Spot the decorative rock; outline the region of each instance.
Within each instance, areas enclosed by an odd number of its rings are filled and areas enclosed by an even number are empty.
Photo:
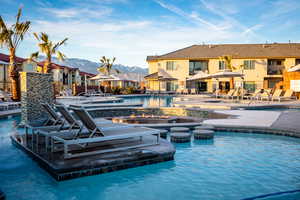
[[[214,136],[214,132],[211,130],[201,130],[197,129],[199,130],[195,130],[193,131],[194,137],[194,139],[212,139]]]
[[[188,132],[189,130],[189,128],[183,127],[172,127],[170,130],[170,132]]]
[[[187,132],[174,132],[176,133],[172,133],[170,134],[171,140],[171,142],[179,143],[190,142],[191,138],[191,134]]]
[[[0,189],[0,200],[5,200],[5,195]]]
[[[212,125],[203,125],[201,126],[197,126],[193,128],[196,130],[213,130],[214,128],[214,126]]]
[[[160,137],[163,138],[167,138],[167,135],[168,131],[163,129],[160,129]]]

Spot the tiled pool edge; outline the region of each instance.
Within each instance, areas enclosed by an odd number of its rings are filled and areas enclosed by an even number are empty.
[[[113,165],[99,166],[91,166],[91,168],[77,170],[71,169],[67,172],[61,172],[53,167],[50,162],[44,159],[40,156],[21,144],[14,136],[11,136],[11,140],[14,145],[29,155],[32,159],[38,163],[38,165],[48,172],[56,181],[61,181],[88,176],[100,174],[131,168],[162,162],[174,160],[175,151],[154,156],[141,158],[127,161],[120,162]]]
[[[271,127],[264,127],[246,126],[219,125],[214,125],[214,130],[217,131],[239,132],[250,133],[270,134],[292,137],[299,138],[300,138],[300,131],[290,130],[285,129],[285,130],[277,128]]]

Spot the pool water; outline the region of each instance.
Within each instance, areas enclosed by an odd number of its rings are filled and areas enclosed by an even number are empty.
[[[144,107],[168,107],[172,106],[173,98],[173,96],[134,96],[132,97],[121,97],[125,100],[122,102],[127,103],[142,103]]]
[[[176,144],[175,160],[167,162],[135,168],[99,175],[75,179],[61,182],[57,182],[24,153],[12,145],[8,136],[16,131],[13,127],[19,119],[12,118],[0,121],[0,187],[6,194],[8,200],[36,200],[40,199],[47,200],[88,200],[92,199],[105,200],[153,200],[157,199],[176,200],[222,199],[223,200],[242,199],[259,195],[291,190],[296,190],[300,188],[300,139],[272,135],[223,132],[217,132],[213,140],[201,141],[193,141],[187,144]],[[296,199],[300,199],[300,194],[293,194]]]

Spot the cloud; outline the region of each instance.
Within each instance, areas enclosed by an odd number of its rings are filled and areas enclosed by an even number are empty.
[[[288,0],[290,1],[282,0],[278,0],[271,3],[269,8],[267,8],[267,12],[261,15],[262,20],[263,19],[275,19],[280,16],[294,12],[298,12],[299,8],[300,10],[300,5],[299,0]]]
[[[94,18],[103,16],[108,15],[112,13],[112,9],[110,8],[102,8],[97,10],[92,10],[88,8],[69,8],[65,9],[51,8],[41,8],[46,12],[47,12],[54,17],[59,18],[82,18],[83,16],[86,17]]]
[[[165,8],[174,13],[180,16],[188,18],[193,20],[194,21],[199,22],[210,27],[211,28],[217,30],[219,30],[224,29],[217,26],[202,18],[197,14],[196,13],[188,14],[181,9],[173,5],[169,4],[167,4],[159,0],[155,0],[155,2],[159,4],[161,7]]]
[[[260,24],[255,25],[249,28],[242,23],[241,23],[235,18],[230,16],[230,12],[228,12],[229,8],[226,13],[223,8],[226,7],[227,4],[219,4],[217,5],[210,2],[209,3],[205,0],[200,0],[203,5],[211,12],[216,15],[220,16],[222,18],[232,27],[240,29],[244,35],[246,34],[250,34],[256,36],[255,30],[257,30],[262,27]]]

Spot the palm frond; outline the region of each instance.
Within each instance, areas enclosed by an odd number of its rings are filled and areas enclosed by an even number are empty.
[[[33,61],[31,60],[36,59],[37,59],[39,55],[39,52],[34,52],[36,53],[32,53],[29,58],[29,60]]]
[[[62,61],[67,57],[62,53],[63,52],[58,51],[57,52],[57,58]]]

